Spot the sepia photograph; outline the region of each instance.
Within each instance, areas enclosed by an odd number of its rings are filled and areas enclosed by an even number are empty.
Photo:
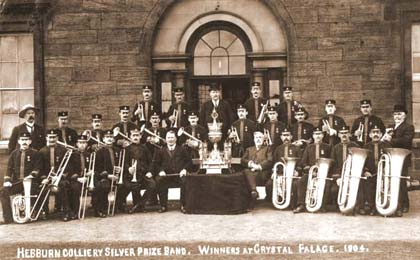
[[[0,0],[0,259],[420,259],[420,0]]]

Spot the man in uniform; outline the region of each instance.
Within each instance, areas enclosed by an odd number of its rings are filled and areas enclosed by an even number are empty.
[[[296,110],[303,105],[293,99],[293,96],[292,87],[286,85],[283,89],[283,96],[284,100],[281,102],[277,108],[278,116],[278,120],[284,123],[286,126],[291,127],[291,125],[295,123],[296,121],[294,114]]]
[[[73,146],[75,146],[78,136],[77,131],[72,128],[68,127],[69,124],[68,113],[67,111],[60,111],[62,112],[58,112],[58,127],[56,131],[58,135],[58,141]]]
[[[269,134],[272,144],[272,151],[274,151],[277,146],[281,144],[281,140],[280,135],[281,131],[287,126],[283,123],[284,122],[278,121],[278,115],[276,109],[273,107],[269,107],[268,110],[267,114],[268,114],[269,121],[264,124],[264,128],[267,133]]]
[[[150,117],[149,124],[150,122],[150,127],[146,129],[150,130],[149,131],[145,131],[142,136],[142,143],[145,143],[152,157],[154,153],[155,153],[156,149],[160,149],[165,143],[164,144],[164,139],[166,135],[166,129],[162,127],[161,126],[160,122],[161,122],[160,116],[158,113],[154,112]],[[154,135],[150,134],[153,133]]]
[[[330,197],[330,201],[327,201],[327,203],[337,209],[337,199],[338,195],[339,187],[337,183],[337,179],[341,178],[343,165],[346,160],[349,153],[349,148],[354,147],[359,147],[357,143],[351,141],[350,139],[349,126],[344,126],[339,130],[338,135],[341,141],[341,142],[335,145],[332,149],[332,153],[331,157],[334,161],[332,168],[331,173],[333,180],[331,183]],[[361,193],[361,189],[359,187],[359,194]],[[358,212],[363,214],[363,211]],[[361,195],[357,196],[360,197]]]
[[[237,114],[239,119],[233,122],[232,126],[230,130],[229,138],[233,140],[232,147],[232,157],[242,157],[244,151],[249,147],[253,145],[253,134],[255,130],[256,123],[246,118],[248,114],[246,107],[243,105],[238,105],[237,110]],[[234,131],[230,131],[233,129],[235,129]]]
[[[130,110],[129,106],[120,106],[119,109],[120,122],[116,123],[112,128],[114,132],[115,142],[120,148],[124,148],[130,145],[130,141],[125,138],[130,136],[130,131],[138,127],[137,126],[137,125],[130,121],[129,120],[129,116]],[[122,136],[124,135],[127,137]]]
[[[390,148],[392,147],[390,143],[386,141],[381,141],[382,136],[383,136],[381,128],[375,125],[373,125],[370,130],[369,139],[371,140],[369,143],[365,144],[364,148],[370,151],[367,157],[364,168],[364,175],[367,179],[365,180],[361,179],[361,184],[359,188],[363,190],[363,197],[361,203],[360,209],[361,213],[368,213],[372,216],[376,214],[375,199],[376,195],[377,175],[378,163],[383,153],[385,148]],[[364,206],[366,201],[368,207],[367,210]]]
[[[18,139],[19,149],[15,149],[11,154],[9,158],[6,174],[5,173],[3,186],[0,190],[0,198],[2,206],[3,216],[4,221],[0,223],[1,224],[9,224],[13,222],[11,202],[10,201],[10,196],[16,194],[23,192],[23,180],[32,178],[31,195],[37,194],[38,181],[37,178],[38,177],[42,162],[38,151],[34,149],[30,148],[31,140],[30,134],[26,132],[21,132]]]
[[[248,209],[252,210],[258,197],[258,193],[256,189],[257,184],[262,184],[266,186],[266,193],[267,195],[269,187],[267,185],[269,179],[271,175],[272,159],[272,152],[269,147],[263,145],[264,141],[264,135],[260,128],[255,130],[254,135],[254,146],[247,148],[241,160],[241,165],[245,168],[244,172],[248,185],[249,191],[250,189],[251,202]]]
[[[183,178],[190,170],[192,166],[192,160],[190,155],[184,147],[176,144],[177,140],[176,134],[174,130],[169,130],[166,134],[166,146],[161,149],[157,150],[154,156],[152,168],[156,174],[156,182],[159,195],[160,205],[161,206],[159,213],[167,212],[168,188],[171,187],[181,187],[181,212],[185,213],[184,206]]]
[[[212,84],[209,89],[211,99],[203,104],[201,108],[199,120],[204,127],[208,130],[208,123],[213,123],[213,116],[217,116],[216,121],[222,123],[222,133],[223,135],[222,140],[222,144],[227,135],[228,129],[229,129],[233,120],[233,115],[232,110],[229,103],[225,101],[220,99],[220,85]]]
[[[41,126],[35,123],[35,117],[37,112],[40,110],[29,104],[22,107],[18,114],[20,118],[24,118],[25,122],[13,128],[11,136],[9,140],[8,148],[9,150],[9,154],[13,152],[13,150],[19,148],[17,145],[19,137],[24,131],[30,134],[32,142],[31,143],[31,148],[38,150],[45,146],[45,129]]]
[[[282,145],[278,146],[273,153],[273,162],[274,164],[281,161],[286,164],[288,159],[289,158],[296,158],[299,160],[302,154],[302,150],[297,146],[292,143],[293,136],[292,136],[291,132],[288,128],[284,128],[281,134]],[[292,188],[292,192],[291,190],[292,195],[291,208],[293,209],[296,207],[297,181],[293,179]],[[272,200],[273,180],[273,175],[266,186],[268,186],[266,200],[270,201]],[[297,169],[298,161],[295,167],[294,176],[296,177],[299,175]],[[284,169],[279,167],[277,173],[281,173]]]
[[[414,136],[414,126],[408,123],[406,119],[408,111],[406,109],[403,105],[398,104],[394,106],[393,114],[394,124],[390,125],[393,130],[393,134],[386,133],[384,139],[386,141],[390,142],[393,148],[401,148],[411,150],[412,148],[412,143]],[[409,202],[407,186],[407,181],[401,178],[400,185],[400,190],[398,208],[396,212],[396,216],[401,217],[403,213],[409,212]],[[408,176],[408,168],[411,163],[411,155],[408,155],[405,159],[402,171],[401,176]]]
[[[143,101],[139,102],[135,104],[133,112],[132,121],[137,124],[138,128],[145,124],[147,124],[148,120],[149,120],[151,115],[156,112],[156,113],[160,114],[161,112],[160,108],[157,103],[155,103],[152,99],[152,89],[150,85],[144,85],[142,91]]]
[[[168,127],[175,127],[176,125],[176,128],[185,127],[188,125],[188,116],[189,112],[191,109],[189,104],[185,102],[184,98],[185,100],[184,88],[180,87],[176,87],[173,92],[174,92],[174,94],[175,102],[170,106],[168,111],[167,113],[167,117],[168,117],[166,121]],[[177,115],[175,117],[174,114],[175,109],[177,111]]]
[[[325,106],[326,116],[322,117],[319,121],[318,127],[321,128],[324,133],[324,137],[323,142],[324,142],[330,145],[331,147],[340,142],[340,138],[338,136],[338,132],[342,127],[346,125],[344,119],[336,115],[335,116],[336,108],[336,101],[332,99],[329,99],[325,101]]]
[[[100,114],[92,114],[91,116],[91,120],[92,130],[89,130],[90,132],[91,137],[95,138],[97,140],[89,139],[88,144],[88,149],[92,151],[96,151],[100,148],[101,144],[100,144],[95,140],[102,142],[103,135],[102,122],[102,115]],[[84,136],[88,133],[85,131]]]
[[[317,164],[317,160],[321,158],[330,158],[331,154],[331,147],[327,144],[322,142],[323,137],[323,133],[321,128],[316,127],[313,132],[313,137],[314,143],[308,145],[305,149],[302,156],[300,163],[299,169],[302,169],[301,179],[298,182],[298,189],[297,208],[292,212],[296,213],[305,212],[305,201],[308,179],[309,170],[312,166]],[[326,212],[325,203],[328,199],[328,194],[330,189],[331,183],[327,179],[326,183],[322,205],[321,212]]]
[[[251,91],[251,95],[253,96],[246,100],[244,106],[248,112],[248,119],[253,120],[251,121],[257,122],[259,116],[263,105],[266,104],[266,100],[262,97],[262,91],[260,82],[253,82],[252,84]]]
[[[369,137],[372,126],[375,125],[380,128],[381,132],[384,133],[385,131],[385,127],[383,121],[378,117],[372,114],[372,105],[371,100],[365,99],[360,101],[360,110],[362,115],[354,120],[351,130],[351,133],[354,137],[354,141],[356,141],[362,146],[366,144],[371,141],[370,137]],[[363,131],[360,130],[363,129]]]
[[[295,118],[297,122],[292,125],[291,130],[293,137],[294,142],[292,143],[299,147],[302,151],[303,152],[307,145],[312,142],[312,137],[314,126],[310,123],[306,121],[308,116],[308,114],[304,107],[299,107],[295,112]]]

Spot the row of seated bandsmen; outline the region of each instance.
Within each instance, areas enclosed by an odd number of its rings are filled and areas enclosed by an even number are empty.
[[[116,212],[143,212],[146,202],[156,200],[158,194],[160,206],[159,212],[167,212],[168,186],[182,186],[183,175],[200,170],[191,160],[199,157],[200,140],[207,142],[208,123],[213,122],[216,113],[218,122],[222,122],[223,141],[232,140],[232,157],[241,157],[241,165],[235,165],[233,170],[244,172],[248,183],[250,195],[255,203],[258,196],[256,185],[266,185],[267,198],[271,199],[272,187],[272,166],[286,156],[299,158],[294,174],[303,177],[294,182],[291,208],[296,213],[305,211],[305,196],[309,168],[316,164],[317,158],[332,158],[334,162],[328,175],[335,180],[341,176],[342,167],[350,147],[363,147],[370,151],[363,170],[366,180],[361,180],[356,211],[361,214],[375,215],[375,194],[377,165],[384,148],[391,147],[411,149],[414,127],[406,121],[407,111],[403,105],[395,105],[392,112],[394,123],[386,128],[380,118],[372,114],[372,104],[370,100],[360,100],[361,115],[354,120],[351,129],[336,113],[336,100],[326,100],[325,105],[326,115],[320,119],[317,127],[306,121],[309,115],[300,102],[294,101],[292,87],[283,87],[284,100],[275,107],[270,107],[261,96],[261,85],[257,82],[252,84],[251,96],[244,104],[237,107],[237,121],[228,102],[221,99],[219,86],[213,84],[209,90],[210,100],[202,104],[200,113],[196,113],[184,99],[183,88],[175,88],[174,93],[175,101],[166,113],[161,113],[157,104],[152,101],[152,91],[150,86],[143,87],[143,101],[137,103],[131,115],[129,106],[121,106],[119,110],[120,121],[107,131],[102,128],[102,114],[92,114],[92,128],[80,135],[69,126],[68,112],[58,112],[58,128],[47,131],[34,122],[38,109],[30,105],[24,106],[18,114],[26,122],[14,128],[9,143],[10,158],[0,194],[5,224],[13,221],[10,196],[23,192],[23,179],[32,177],[31,195],[38,194],[42,185],[53,181],[58,177],[47,178],[50,172],[57,175],[64,156],[69,149],[73,151],[59,183],[59,191],[56,195],[55,210],[62,212],[63,220],[76,219],[79,208],[82,184],[89,186],[87,177],[93,180],[92,204],[97,217],[106,217],[111,181],[119,181],[116,202]],[[335,181],[327,181],[322,211],[336,207],[338,185]],[[400,216],[409,209],[409,204],[406,181],[401,181],[399,204],[395,215]],[[126,197],[132,191],[134,207],[126,209]],[[176,128],[182,128],[196,139],[183,136],[178,137]],[[40,213],[40,219],[48,215],[48,197]],[[408,175],[409,156],[402,169],[402,175]],[[94,170],[93,176],[83,176],[87,168]],[[96,155],[94,167],[90,161],[92,152]],[[181,211],[185,211],[183,207],[184,198],[181,190]],[[161,120],[165,120],[168,127],[162,128]],[[120,181],[118,175],[122,170],[123,177]],[[140,189],[146,189],[145,193],[141,196]],[[126,152],[123,160],[121,150]],[[119,165],[123,168],[113,168]]]

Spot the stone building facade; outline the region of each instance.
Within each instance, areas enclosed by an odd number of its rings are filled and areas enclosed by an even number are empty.
[[[360,99],[367,98],[372,100],[375,114],[383,118],[386,123],[390,123],[392,107],[397,103],[405,103],[409,111],[409,120],[420,130],[420,84],[413,82],[412,25],[420,21],[420,1],[409,0],[165,0],[5,0],[1,7],[0,32],[4,34],[29,33],[33,35],[34,49],[34,102],[42,111],[41,121],[49,128],[55,125],[57,111],[68,110],[72,124],[78,131],[89,127],[90,115],[95,112],[105,114],[105,125],[109,126],[118,119],[118,106],[125,104],[132,106],[141,99],[142,85],[151,84],[155,92],[154,99],[166,107],[171,101],[171,87],[182,85],[187,91],[187,99],[199,109],[199,103],[205,98],[205,88],[212,80],[220,83],[224,89],[223,94],[235,104],[248,95],[251,81],[261,81],[266,95],[274,104],[281,94],[280,86],[291,85],[296,93],[296,97],[310,112],[310,120],[314,122],[323,114],[324,100],[330,98],[337,100],[339,114],[350,124],[359,113],[358,104]],[[241,44],[230,57],[227,47],[209,46],[209,65],[200,64],[198,44],[213,31],[219,31],[219,42],[237,37]],[[228,54],[212,56],[218,48],[225,50]],[[412,164],[420,171],[420,159],[415,159]],[[420,157],[420,152],[415,150],[416,158]],[[200,69],[207,66],[210,72]],[[213,58],[220,61],[213,63]]]

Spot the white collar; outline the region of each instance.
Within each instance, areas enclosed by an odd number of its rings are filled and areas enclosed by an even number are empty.
[[[26,121],[25,123],[27,125],[25,126],[34,127],[35,122],[31,123],[30,123]]]
[[[168,145],[168,149],[171,151],[173,151],[175,149],[176,145],[175,143],[174,145],[171,145],[173,146]]]

